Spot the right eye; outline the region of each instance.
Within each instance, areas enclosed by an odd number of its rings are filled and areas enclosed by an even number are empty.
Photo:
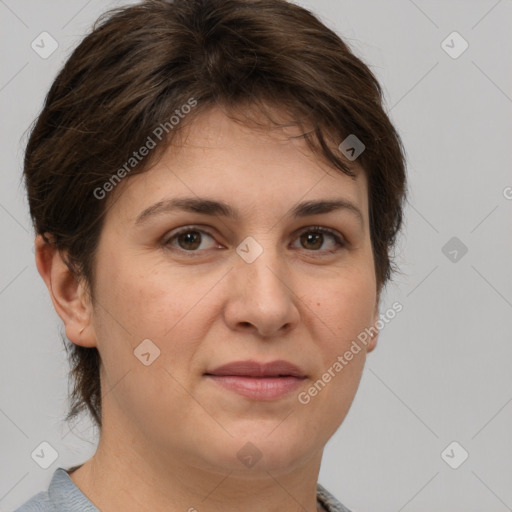
[[[184,252],[200,252],[198,249],[200,248],[205,236],[210,239],[214,240],[212,236],[204,230],[191,226],[183,227],[167,238],[163,243],[164,246],[172,249],[170,250],[176,250]],[[208,247],[203,247],[205,251]],[[213,246],[209,247],[213,248]]]

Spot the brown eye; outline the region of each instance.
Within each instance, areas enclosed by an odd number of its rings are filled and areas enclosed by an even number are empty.
[[[179,231],[167,239],[163,244],[167,247],[188,252],[200,252],[199,249],[205,240],[210,239],[213,241],[213,237],[205,231],[188,227]],[[212,248],[215,244],[211,244],[211,247],[201,247],[204,249]]]
[[[317,233],[307,233],[301,235],[301,241],[305,246],[309,244],[312,244],[307,248],[312,249],[320,249],[323,244],[323,234]]]
[[[309,228],[300,234],[299,238],[302,248],[304,248],[316,252],[335,252],[346,245],[341,237],[335,232],[327,228],[318,226]],[[332,240],[330,246],[321,250],[325,242],[326,238]]]
[[[177,240],[180,247],[187,250],[194,250],[198,248],[200,244],[201,240],[201,236],[199,232],[195,231],[188,231],[177,236]]]

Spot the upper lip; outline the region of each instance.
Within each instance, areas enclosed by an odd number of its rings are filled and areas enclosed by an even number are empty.
[[[291,376],[301,378],[306,378],[305,373],[297,366],[285,360],[278,360],[266,363],[262,363],[251,360],[237,361],[226,364],[206,372],[206,375],[231,376],[266,377]]]

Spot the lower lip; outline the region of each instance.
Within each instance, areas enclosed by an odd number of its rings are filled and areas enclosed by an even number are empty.
[[[225,388],[233,391],[248,398],[259,400],[269,400],[279,398],[295,390],[300,387],[304,379],[290,376],[284,377],[277,377],[259,378],[240,376],[229,376],[207,375],[210,378]]]

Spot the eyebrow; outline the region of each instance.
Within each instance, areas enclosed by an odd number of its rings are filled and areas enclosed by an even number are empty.
[[[236,221],[240,220],[240,215],[228,204],[222,201],[218,201],[205,198],[193,197],[186,198],[176,198],[160,201],[147,208],[136,217],[135,224],[139,225],[145,222],[152,217],[176,211],[181,211],[197,213],[214,216],[221,216]],[[357,206],[348,200],[343,199],[329,200],[324,200],[306,201],[295,206],[291,211],[289,215],[294,218],[300,218],[315,215],[328,213],[339,210],[344,210],[351,213],[358,218],[362,226],[364,224],[363,215]]]

